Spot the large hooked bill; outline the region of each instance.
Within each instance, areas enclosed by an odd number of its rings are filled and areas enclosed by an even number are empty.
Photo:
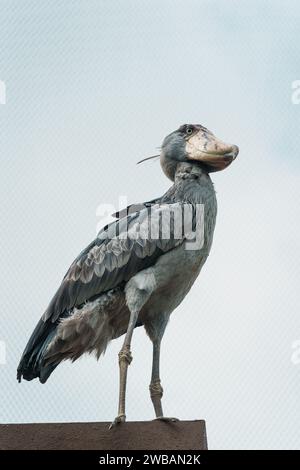
[[[226,143],[217,138],[214,134],[207,129],[202,128],[195,131],[191,136],[186,139],[186,152],[188,160],[195,160],[204,163],[209,169],[209,171],[219,171],[224,169],[231,164],[233,160],[237,157],[239,150],[238,146]]]

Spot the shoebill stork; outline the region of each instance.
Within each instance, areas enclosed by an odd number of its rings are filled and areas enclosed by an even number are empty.
[[[68,359],[74,361],[84,353],[94,353],[98,359],[111,340],[125,334],[123,345],[119,353],[119,403],[118,414],[112,424],[125,422],[125,398],[128,365],[132,362],[131,341],[135,327],[143,325],[153,345],[153,360],[150,393],[157,419],[176,419],[164,417],[161,400],[163,393],[160,378],[159,366],[161,341],[170,315],[186,296],[201,270],[210,252],[217,213],[216,195],[209,173],[225,169],[236,157],[239,151],[236,145],[226,144],[215,137],[213,133],[201,125],[184,125],[167,136],[161,146],[160,161],[163,171],[173,184],[163,196],[148,202],[131,206],[115,214],[115,221],[102,229],[95,240],[81,252],[71,265],[49,305],[33,332],[24,351],[16,374],[19,381],[37,378],[44,384],[61,361]],[[175,206],[181,209],[187,205],[192,208],[192,233],[197,237],[197,230],[203,232],[202,243],[192,249],[187,248],[188,237],[184,230],[178,230],[175,237],[175,217],[163,217],[166,212],[174,213]],[[195,221],[197,204],[204,208],[200,226]],[[163,232],[170,234],[164,237]]]

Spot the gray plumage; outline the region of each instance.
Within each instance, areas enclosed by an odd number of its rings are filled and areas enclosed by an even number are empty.
[[[180,303],[189,291],[207,258],[212,244],[217,208],[215,193],[209,172],[225,168],[237,155],[238,147],[225,144],[214,137],[211,132],[199,125],[184,125],[167,137],[162,145],[161,162],[163,170],[174,183],[163,196],[148,202],[131,206],[115,214],[116,220],[101,230],[96,238],[72,263],[61,284],[31,336],[23,354],[18,369],[17,378],[29,380],[38,377],[43,384],[58,364],[65,359],[75,360],[84,353],[95,353],[97,359],[104,352],[109,342],[127,332],[134,317],[132,328],[143,325],[154,345],[159,345],[171,313]],[[199,204],[204,204],[204,236],[203,245],[198,249],[186,250],[187,234],[183,231],[175,236],[174,227],[176,217],[181,217],[183,207],[187,204],[192,207],[192,231],[196,226],[195,207]],[[152,377],[152,384],[155,390],[158,372],[154,365]],[[157,401],[153,404],[157,415],[163,413]],[[155,238],[151,237],[153,226],[158,234]],[[166,227],[171,235],[164,239]],[[171,214],[170,218],[164,216],[166,212]],[[160,388],[158,395],[163,393]],[[125,416],[123,412],[119,416]]]

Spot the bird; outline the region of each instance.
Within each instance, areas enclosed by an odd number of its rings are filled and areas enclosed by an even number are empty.
[[[124,335],[124,340],[118,356],[119,370],[119,391],[118,412],[110,427],[126,422],[126,388],[128,367],[132,361],[131,342],[134,329],[143,325],[152,343],[153,350],[151,379],[149,389],[156,420],[174,421],[178,418],[164,416],[162,405],[163,390],[160,375],[160,356],[161,342],[171,314],[187,295],[198,276],[211,250],[217,214],[217,203],[215,189],[209,174],[226,169],[237,157],[240,149],[235,145],[226,143],[216,137],[210,130],[199,124],[184,124],[164,138],[159,154],[140,161],[159,157],[162,170],[173,183],[163,196],[141,203],[131,205],[113,214],[114,220],[100,230],[96,238],[81,252],[68,269],[58,289],[35,328],[26,346],[17,369],[17,378],[20,383],[22,378],[29,381],[38,378],[43,385],[57,366],[66,359],[74,361],[85,353],[94,353],[97,359],[104,353],[110,341]]]

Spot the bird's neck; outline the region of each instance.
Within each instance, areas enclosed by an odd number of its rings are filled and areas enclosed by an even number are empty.
[[[206,204],[209,206],[216,207],[216,199],[214,187],[209,174],[202,168],[199,165],[188,162],[177,163],[173,187],[172,185],[164,196],[162,200],[173,202],[185,202],[193,204]]]
[[[201,179],[201,182],[208,182],[212,184],[208,172],[203,169],[199,164],[190,162],[182,162],[177,164],[174,179],[175,184],[182,180],[188,180],[192,181]]]

